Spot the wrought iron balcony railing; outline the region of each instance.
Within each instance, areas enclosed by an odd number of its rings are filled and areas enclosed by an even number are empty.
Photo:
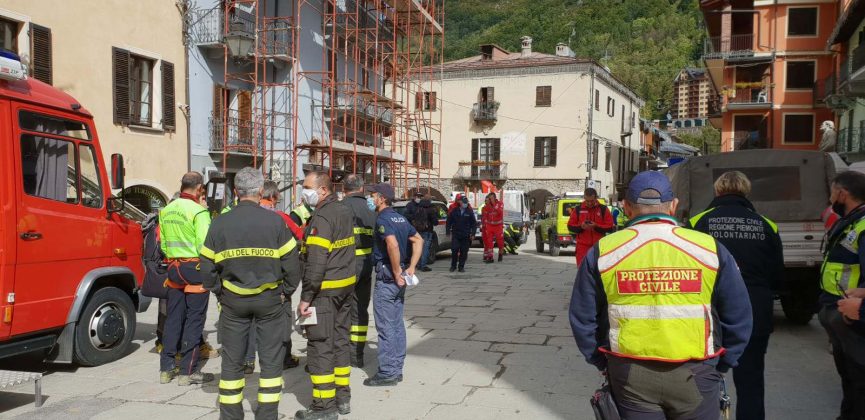
[[[455,178],[466,180],[472,180],[476,181],[485,180],[489,180],[494,181],[507,179],[507,163],[500,161],[464,161],[458,163],[459,167]]]
[[[480,102],[474,104],[472,111],[473,117],[476,122],[493,122],[497,121],[497,111],[499,106],[499,102]]]

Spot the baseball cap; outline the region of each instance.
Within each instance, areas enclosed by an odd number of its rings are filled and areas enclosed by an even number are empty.
[[[459,198],[459,201],[466,203],[469,203],[469,199],[465,196],[461,196],[463,197]]]
[[[390,184],[386,183],[379,183],[368,187],[368,192],[375,192],[381,195],[385,198],[392,201],[395,197],[394,189]]]
[[[628,187],[627,198],[631,203],[639,204],[654,205],[672,201],[674,197],[671,184],[669,180],[663,173],[655,171],[646,171],[637,174],[630,182]],[[647,194],[643,196],[644,192],[653,191],[657,194]]]

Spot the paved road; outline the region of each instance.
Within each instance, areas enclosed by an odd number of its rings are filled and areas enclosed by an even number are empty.
[[[432,272],[421,277],[422,285],[408,292],[406,316],[409,348],[404,381],[398,388],[366,388],[360,383],[375,372],[374,350],[367,353],[367,368],[352,371],[353,396],[351,419],[593,419],[587,398],[600,382],[597,371],[585,363],[571,338],[566,311],[575,272],[573,254],[566,251],[558,258],[538,254],[525,245],[520,255],[492,265],[482,265],[480,250],[473,249],[466,273],[448,273],[447,254],[441,255]],[[156,307],[140,316],[133,352],[121,361],[95,368],[67,368],[43,365],[31,357],[0,362],[0,369],[24,369],[45,372],[43,389],[48,398],[41,410],[33,407],[32,384],[19,385],[0,394],[0,418],[31,419],[218,419],[216,384],[191,387],[158,384],[158,360],[152,352],[155,337]],[[833,419],[840,402],[840,383],[832,365],[825,336],[816,321],[803,327],[786,324],[778,311],[778,326],[770,344],[767,372],[768,419]],[[284,373],[286,388],[279,408],[285,419],[310,402],[311,384],[301,368]],[[216,305],[211,305],[206,331],[210,341],[215,342]],[[249,380],[245,395],[255,400],[255,373]],[[219,358],[206,363],[203,371],[219,373]],[[295,336],[295,351],[302,356],[306,345]]]

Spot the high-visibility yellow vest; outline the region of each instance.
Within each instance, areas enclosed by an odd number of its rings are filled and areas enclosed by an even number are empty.
[[[608,303],[610,352],[623,357],[674,362],[709,359],[720,354],[722,349],[715,348],[713,335],[714,325],[711,310],[711,302],[719,265],[716,243],[711,236],[663,222],[638,223],[630,227],[600,239],[598,266]]]
[[[167,258],[173,259],[180,258],[198,258],[200,249],[204,242],[211,220],[208,210],[200,204],[188,199],[178,199],[173,201],[160,211],[159,219],[161,247]]]
[[[821,270],[821,287],[824,292],[838,296],[844,296],[844,291],[859,287],[859,281],[861,270],[858,253],[859,249],[858,241],[860,236],[865,229],[865,216],[863,218],[851,224],[844,229],[828,247]]]
[[[302,203],[293,209],[291,213],[296,215],[301,221],[301,225],[305,225],[311,217],[311,213],[306,204]]]

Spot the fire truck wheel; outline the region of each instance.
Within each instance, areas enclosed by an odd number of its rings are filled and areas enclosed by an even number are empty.
[[[85,366],[97,366],[117,360],[125,355],[128,351],[135,332],[136,322],[136,316],[133,303],[128,295],[123,291],[114,287],[106,287],[96,291],[89,299],[85,308],[80,315],[76,328],[75,339],[75,361],[79,364]]]

